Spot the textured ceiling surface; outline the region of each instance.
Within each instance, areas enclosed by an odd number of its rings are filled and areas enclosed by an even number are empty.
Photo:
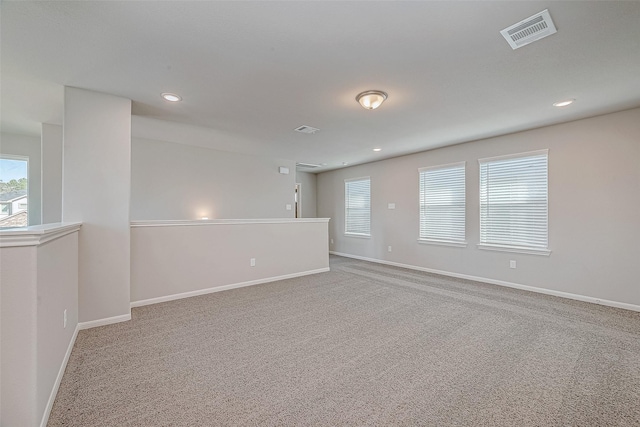
[[[165,140],[326,165],[322,170],[380,159],[640,106],[640,2],[489,2],[340,2],[279,1],[259,2],[170,1],[135,2],[5,2],[1,5],[1,100],[3,133],[39,134],[41,122],[62,124],[64,85],[124,96],[133,100],[134,136]],[[558,30],[556,34],[513,51],[498,31],[547,8]],[[390,98],[376,111],[365,110],[354,100],[357,93],[370,89],[385,90]],[[184,101],[173,105],[160,98],[162,92],[179,93]],[[292,131],[302,124],[321,129],[311,136]],[[556,108],[551,103],[568,98],[578,100],[570,107]]]

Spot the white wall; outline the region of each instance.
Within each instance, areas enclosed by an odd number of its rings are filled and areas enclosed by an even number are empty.
[[[63,373],[68,351],[73,342],[78,321],[78,233],[76,232],[46,243],[38,247],[37,267],[38,281],[37,326],[38,335],[37,346],[37,372],[38,386],[36,399],[38,411],[41,417],[48,405],[52,405],[51,395],[61,370]],[[63,313],[67,310],[67,324],[64,328]]]
[[[301,190],[302,218],[313,218],[317,217],[317,206],[316,202],[317,198],[317,183],[316,174],[297,171],[296,176],[296,182],[301,184]]]
[[[132,146],[131,220],[149,220],[153,219],[172,220],[199,219],[203,217],[220,219],[241,218],[294,218],[295,165],[293,161],[245,155],[162,141],[134,138]],[[291,172],[286,176],[278,172],[279,165],[288,167]],[[286,210],[286,204],[291,205],[291,210]]]
[[[640,289],[637,285],[640,274],[640,220],[640,108],[617,113],[444,148],[324,173],[318,175],[318,216],[331,217],[330,236],[336,242],[329,247],[332,251],[448,272],[496,280],[640,306]],[[478,250],[476,246],[479,241],[479,178],[478,159],[482,158],[530,151],[549,148],[549,246],[552,252],[550,257]],[[463,248],[418,244],[418,168],[466,160],[466,234],[468,246]],[[369,240],[344,236],[344,179],[370,175],[372,190],[372,236]],[[517,260],[517,269],[509,269],[509,260]],[[387,210],[387,203],[396,203],[396,210]],[[389,244],[394,252],[386,252]]]
[[[249,220],[235,221],[186,221],[178,223],[148,222],[132,223],[132,263],[131,296],[134,305],[138,305],[214,291],[328,270],[327,219],[289,219]],[[250,258],[255,258],[255,267],[250,265]]]
[[[41,146],[42,170],[42,223],[56,223],[62,221],[62,167],[63,145],[63,130],[62,126],[50,124],[42,124]]]
[[[0,387],[2,410],[0,417],[0,426],[35,426],[39,420],[36,408],[36,386],[37,382],[36,359],[37,328],[36,321],[37,281],[37,252],[35,247],[17,247],[13,248],[0,248],[0,283],[1,305],[0,309],[1,325],[1,367],[2,380]]]
[[[78,224],[60,225],[51,226],[37,226],[22,230],[8,230],[0,232],[0,282],[1,308],[0,312],[2,339],[0,372],[2,376],[0,391],[2,406],[0,426],[30,426],[43,425],[41,421],[46,420],[75,338],[78,322]],[[63,311],[67,309],[67,327],[63,322]]]
[[[88,322],[103,319],[126,319],[130,314],[130,238],[129,215],[131,175],[131,100],[81,89],[65,87],[63,177],[63,221],[68,222],[83,222],[80,234],[79,283],[79,322]]]
[[[28,194],[29,198],[28,215],[29,225],[37,225],[42,223],[42,203],[41,162],[41,143],[40,138],[22,135],[18,135],[3,133],[0,136],[0,154],[5,154],[28,157],[29,158],[28,183]]]

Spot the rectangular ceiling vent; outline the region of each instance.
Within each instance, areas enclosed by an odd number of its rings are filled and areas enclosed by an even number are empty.
[[[300,162],[301,163],[296,163],[296,167],[303,168],[317,168],[321,167],[321,165],[308,163],[304,163]]]
[[[500,32],[514,50],[538,40],[553,34],[557,32],[556,28],[549,14],[548,10],[544,10],[501,31]]]
[[[303,125],[293,130],[298,132],[308,134],[313,134],[320,130],[312,127],[310,126]]]

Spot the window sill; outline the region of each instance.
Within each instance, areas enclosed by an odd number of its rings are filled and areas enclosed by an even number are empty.
[[[552,250],[545,249],[533,248],[510,246],[497,245],[489,244],[477,244],[478,249],[485,250],[516,253],[536,255],[543,256],[549,256]]]
[[[364,234],[350,233],[345,233],[343,234],[347,237],[354,237],[359,238],[370,239],[372,235],[368,234]]]
[[[462,242],[458,242],[442,241],[438,240],[422,239],[418,239],[418,243],[423,244],[436,245],[454,247],[463,247],[461,248],[467,247],[467,243],[466,241]]]

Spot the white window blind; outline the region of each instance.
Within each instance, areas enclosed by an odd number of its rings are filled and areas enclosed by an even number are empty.
[[[420,191],[419,195],[420,201],[420,240],[439,242],[460,243],[465,244],[465,162],[453,164],[419,169]]]
[[[480,172],[480,244],[547,250],[548,246],[548,151],[541,151],[514,156],[479,160]]]
[[[370,236],[370,178],[357,178],[359,179],[345,180],[345,233],[349,234],[365,236]]]

